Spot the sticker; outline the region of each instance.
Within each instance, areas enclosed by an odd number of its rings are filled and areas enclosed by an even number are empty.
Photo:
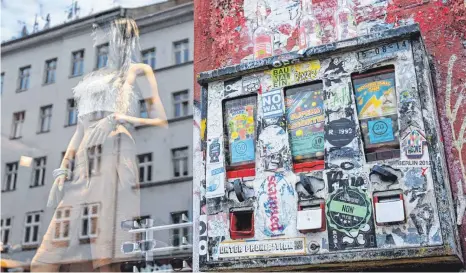
[[[218,168],[211,171],[211,174],[212,176],[217,175],[223,173],[224,173],[224,168],[222,167],[220,168]]]
[[[294,82],[292,83],[300,83],[314,80],[317,76],[320,69],[320,63],[317,59],[313,61],[296,64],[293,66],[293,70]]]
[[[392,119],[390,118],[384,118],[382,119],[376,120],[372,120],[368,121],[369,133],[369,140],[371,144],[373,144],[385,142],[389,142],[394,140],[394,137],[392,123]]]
[[[225,192],[225,185],[224,187],[225,181],[224,168],[222,167],[210,171],[207,176],[206,195],[207,198],[213,198],[217,197],[224,196]]]
[[[320,88],[317,90],[312,90],[311,87],[299,87],[299,88],[287,90],[286,103],[286,115],[291,144],[291,152],[294,159],[299,160],[306,158],[314,158],[323,155],[324,149],[324,120],[325,120],[323,108],[323,92]]]
[[[340,118],[340,119],[329,122],[325,137],[328,142],[332,145],[336,147],[342,147],[348,145],[354,139],[356,134],[356,130],[354,122],[348,119],[344,118]]]
[[[358,52],[358,58],[360,61],[364,61],[366,62],[370,61],[374,61],[378,59],[382,59],[395,55],[394,53],[398,52],[398,51],[403,49],[407,49],[408,47],[409,42],[407,41],[402,41],[400,42],[390,43],[390,44],[379,46],[378,47]]]
[[[410,131],[403,136],[404,147],[405,153],[408,159],[418,159],[423,157],[424,153],[424,145],[426,145],[426,139],[422,131],[418,129],[411,129]]]
[[[359,84],[355,84],[358,118],[363,119],[384,116],[395,114],[397,113],[396,99],[395,94],[395,82],[394,78],[387,78],[389,79],[377,80]]]
[[[213,140],[209,146],[209,151],[210,163],[218,163],[219,161],[220,152],[221,146],[218,138],[217,138]]]
[[[285,86],[292,84],[291,77],[291,67],[287,67],[272,69],[271,72],[272,80],[273,84],[273,88],[277,88]]]
[[[268,118],[270,118],[280,116],[283,114],[283,102],[281,93],[281,89],[277,89],[279,90],[275,90],[268,92],[262,94],[262,105],[263,117]]]
[[[219,250],[219,258],[234,258],[238,257],[261,256],[286,255],[296,255],[305,254],[305,238],[291,238],[287,239],[275,239],[256,241],[225,242],[220,243]]]
[[[255,114],[256,96],[227,101],[225,104],[225,115],[228,132],[230,155],[230,163],[235,165],[242,164],[254,161],[255,157]]]
[[[208,237],[222,237],[228,235],[226,234],[229,229],[228,225],[229,221],[228,220],[227,213],[220,213],[213,215],[208,215],[207,217],[208,229]]]
[[[256,92],[259,90],[260,86],[260,79],[258,76],[254,75],[250,76],[244,76],[242,79],[242,83],[244,92],[247,93]]]
[[[269,176],[263,181],[257,192],[258,199],[257,204],[257,219],[262,219],[257,221],[256,222],[256,226],[265,236],[275,236],[284,234],[286,228],[293,223],[293,216],[295,213],[296,208],[291,205],[296,203],[295,198],[294,189],[292,185],[286,180],[282,174],[276,173],[275,175]]]
[[[242,84],[242,80],[238,78],[234,79],[228,80],[224,82],[224,96],[227,96],[235,92],[240,91],[241,91]]]
[[[207,215],[200,215],[199,218],[199,250],[198,248],[200,259],[203,260],[208,260],[208,254],[207,256],[208,251],[207,242]]]
[[[342,250],[350,248],[367,247],[375,247],[375,234],[374,225],[372,219],[372,209],[371,202],[366,193],[359,189],[350,187],[346,184],[330,195],[326,205],[327,209],[327,220],[329,228],[328,232],[329,240],[329,250]]]

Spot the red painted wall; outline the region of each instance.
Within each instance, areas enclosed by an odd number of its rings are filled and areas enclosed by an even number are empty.
[[[466,191],[466,139],[465,135],[466,129],[466,0],[445,0],[441,1],[425,0],[396,0],[386,1],[364,0],[353,0],[358,24],[362,26],[385,28],[415,22],[419,23],[427,49],[430,55],[436,93],[437,105],[440,118],[452,189],[455,200]],[[252,53],[251,35],[254,27],[250,7],[244,5],[254,0],[195,0],[195,74],[227,65],[236,64],[247,59]],[[333,24],[332,14],[334,14],[337,0],[314,0],[315,12],[326,34],[324,41],[330,41]],[[296,49],[297,31],[292,19],[281,21],[273,26],[283,42],[275,54]],[[466,247],[466,218],[461,217],[460,237],[464,254]],[[280,0],[284,7],[290,11],[290,18],[294,17],[292,1]],[[195,101],[199,98],[199,85],[195,86]],[[276,13],[277,7],[272,7]],[[363,28],[359,33],[365,33]],[[367,4],[371,2],[378,4]]]

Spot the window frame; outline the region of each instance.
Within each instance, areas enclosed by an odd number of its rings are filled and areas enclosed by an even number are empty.
[[[5,76],[5,72],[1,72],[0,77],[1,75],[0,90],[0,94],[3,94],[4,80]]]
[[[154,107],[153,98],[151,97],[149,98],[139,100],[139,117],[144,118],[151,118],[151,113],[154,109]],[[142,113],[147,113],[147,116],[143,117]],[[142,110],[144,109],[145,111]]]
[[[190,115],[189,110],[190,103],[189,96],[189,90],[184,90],[180,91],[174,92],[172,94],[172,98],[174,110],[173,114],[175,118],[179,118],[188,116]],[[177,110],[177,105],[181,103],[180,110],[181,114],[179,115],[176,114]],[[177,100],[177,96],[182,96],[181,98],[182,99]],[[186,95],[186,97],[185,97],[182,95]]]
[[[3,217],[5,218],[1,218],[0,229],[0,239],[4,249],[8,244],[11,238],[12,229],[13,223],[13,217]],[[9,225],[6,225],[6,221],[9,220]],[[5,236],[5,231],[9,231],[7,233],[7,236]],[[7,237],[6,243],[5,241],[5,237]]]
[[[96,60],[95,69],[98,70],[104,68],[108,66],[108,61],[109,47],[109,43],[104,43],[102,44],[97,46],[96,49]],[[100,62],[100,57],[105,55],[106,56],[105,63],[105,65],[101,66],[99,66]],[[101,51],[104,48],[108,49],[107,50],[106,54],[102,54]]]
[[[27,66],[20,67],[19,70],[18,80],[17,91],[20,92],[28,90],[30,86],[30,82],[31,70],[32,66],[31,65],[27,65]],[[24,89],[23,86],[23,85],[25,79],[26,85]],[[27,73],[24,72],[27,71]]]
[[[182,228],[175,228],[171,230],[171,240],[172,246],[173,246],[177,247],[182,246],[182,237],[186,237],[188,240],[189,232],[188,227],[184,227]],[[182,223],[182,216],[184,213],[188,219],[189,215],[189,214],[188,210],[184,210],[186,211],[179,211],[171,212],[170,215],[171,223],[174,224],[178,224]],[[174,243],[178,240],[178,244]],[[175,219],[180,219],[176,222]],[[183,234],[182,236],[180,235]]]
[[[88,166],[89,172],[89,177],[100,175],[102,154],[102,145],[100,144],[88,148],[87,155],[88,153],[88,160],[89,168]],[[92,167],[89,165],[93,165]],[[95,152],[98,151],[97,153]]]
[[[16,162],[11,162],[5,163],[5,168],[4,181],[2,187],[2,191],[4,192],[15,191],[16,189],[17,180],[18,176],[19,168],[19,161],[14,161]],[[7,189],[6,184],[8,180],[8,176],[13,174],[14,176],[13,186],[8,188]],[[10,165],[16,165],[16,169],[13,171],[9,170],[8,167]]]
[[[146,50],[141,51],[141,58],[142,62],[150,66],[152,69],[156,69],[157,63],[157,58],[156,54],[157,52],[156,47],[151,47],[153,48],[144,49]],[[149,60],[153,59],[153,66],[152,63],[148,61],[147,64],[145,56],[147,54],[151,54],[148,58]],[[153,58],[150,57],[152,56]]]
[[[10,136],[10,139],[18,139],[22,137],[22,131],[25,119],[25,115],[26,111],[19,111],[13,113],[13,118]],[[20,119],[16,119],[16,117],[23,117]],[[18,129],[19,126],[19,131]]]
[[[56,74],[58,62],[58,58],[51,58],[53,59],[46,60],[45,63],[44,76],[44,80],[43,84],[45,85],[52,84],[56,82]],[[53,67],[50,65],[54,63],[56,65]],[[49,74],[50,71],[53,74]],[[51,77],[48,76],[52,75],[51,76]]]
[[[52,241],[66,241],[70,240],[70,236],[71,214],[71,207],[69,206],[65,206],[67,207],[63,207],[57,208],[54,217],[54,229],[52,239]],[[65,232],[65,223],[68,222],[67,230],[68,236],[64,236]],[[57,234],[57,225],[58,227],[58,237],[56,236]],[[66,211],[68,211],[68,216],[66,216]],[[60,217],[58,217],[59,212],[60,213]]]
[[[184,39],[177,41],[173,42],[173,61],[174,65],[178,65],[186,63],[190,61],[190,56],[189,39]],[[178,51],[180,54],[180,62],[177,62],[177,55]],[[180,48],[176,48],[179,44]]]
[[[139,154],[137,156],[137,162],[139,173],[139,183],[145,183],[152,182],[153,176],[153,154],[154,153],[150,152],[149,153]],[[149,159],[146,161],[141,161],[142,158],[146,159],[147,158]],[[142,167],[143,171],[141,173],[141,169]]]
[[[30,188],[40,187],[45,185],[46,168],[47,164],[47,157],[45,156],[41,156],[43,157],[38,157],[33,159],[32,177],[31,181]],[[35,182],[36,178],[36,171],[39,170],[39,175],[41,178],[41,182],[40,180],[37,185]]]
[[[66,104],[66,117],[65,126],[72,126],[77,125],[78,121],[77,104],[76,100],[73,98],[69,98],[71,99],[67,99]],[[70,123],[70,113],[73,112],[74,112],[75,117],[74,118],[74,123]],[[73,106],[70,106],[70,102],[73,102]]]
[[[84,63],[85,53],[85,49],[81,49],[79,50],[73,51],[71,57],[71,70],[70,77],[76,77],[80,76],[84,74]],[[75,71],[75,64],[77,63],[79,62],[81,63],[80,70],[81,70],[80,73],[74,73]],[[78,58],[74,58],[79,54],[82,53],[80,57]]]
[[[172,163],[173,177],[178,178],[186,177],[189,176],[189,147],[187,146],[183,146],[185,147],[180,147],[171,149],[172,155]],[[175,156],[175,153],[179,151],[184,151],[186,152],[186,156]],[[179,174],[177,177],[176,172],[176,166],[178,163],[179,167]],[[184,170],[184,165],[186,165],[186,170]],[[183,164],[185,160],[186,162],[187,163]]]
[[[81,206],[80,218],[79,239],[90,239],[95,238],[98,236],[99,232],[99,225],[98,227],[100,214],[101,204],[99,203],[86,203]],[[95,234],[90,234],[92,227],[91,228],[93,218],[96,218],[96,227]],[[88,221],[87,228],[87,234],[83,235],[83,223],[86,219]],[[97,213],[92,213],[92,208],[97,205]],[[84,215],[84,209],[87,207],[88,211],[87,215]]]
[[[26,215],[24,222],[24,232],[22,240],[22,245],[35,245],[39,243],[40,237],[39,237],[41,222],[42,215],[42,211],[36,211],[32,212],[27,212]],[[34,227],[37,226],[36,242],[31,240],[34,238]],[[31,241],[26,242],[27,228],[31,228],[32,232],[30,230],[29,234],[29,238],[27,238]],[[31,215],[31,223],[27,223],[28,214],[29,215]],[[39,221],[35,220],[37,215],[39,215]]]
[[[45,133],[50,132],[51,128],[52,114],[53,109],[53,105],[51,103],[50,105],[42,106],[40,107],[39,118],[39,126],[37,134],[38,133]],[[44,130],[43,125],[46,122],[44,122],[48,117],[48,129]],[[45,111],[49,110],[50,108],[50,112],[48,113]]]

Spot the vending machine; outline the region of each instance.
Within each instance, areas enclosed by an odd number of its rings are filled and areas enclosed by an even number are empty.
[[[200,226],[196,228],[194,258],[198,260],[200,271],[252,271],[330,269],[388,266],[438,263],[461,264],[461,255],[450,189],[427,54],[417,25],[410,25],[271,57],[200,73],[197,78],[201,88],[199,108],[194,119],[201,125],[195,143],[198,154],[194,156],[195,184],[194,214]]]

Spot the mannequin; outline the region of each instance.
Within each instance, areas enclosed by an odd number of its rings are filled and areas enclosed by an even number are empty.
[[[111,271],[118,271],[113,264],[122,261],[119,251],[121,243],[132,240],[131,235],[120,228],[120,222],[139,216],[139,206],[138,173],[135,144],[130,132],[133,125],[149,125],[167,127],[166,115],[158,93],[157,82],[152,68],[145,64],[133,62],[135,51],[138,47],[139,32],[135,20],[123,18],[112,22],[109,31],[103,31],[95,25],[93,31],[95,46],[99,43],[98,39],[109,38],[109,54],[107,67],[89,74],[74,88],[74,96],[78,106],[78,123],[76,131],[71,139],[60,167],[53,172],[54,181],[49,197],[48,206],[58,205],[51,222],[31,265],[31,271],[57,272],[62,264],[91,260],[94,269],[106,272]],[[136,76],[142,72],[152,88],[152,102],[157,118],[137,118],[139,97],[133,89]],[[75,163],[75,171],[72,183],[64,183],[70,172],[67,168],[74,157]],[[68,240],[57,240],[57,232],[62,235],[65,228]]]

